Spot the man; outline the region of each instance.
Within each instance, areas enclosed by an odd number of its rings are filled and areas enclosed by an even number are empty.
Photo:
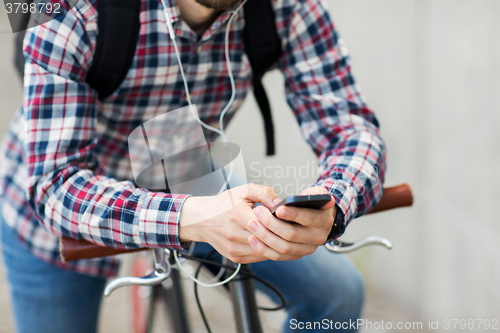
[[[363,288],[359,274],[344,256],[326,255],[322,244],[327,240],[338,212],[343,226],[375,205],[382,193],[385,153],[375,116],[366,106],[352,76],[347,52],[335,30],[322,0],[273,0],[278,33],[283,42],[283,53],[277,65],[285,77],[287,99],[300,125],[303,135],[317,154],[321,172],[318,181],[304,193],[330,193],[335,201],[319,210],[281,208],[277,213],[279,218],[296,222],[292,224],[273,217],[269,211],[279,198],[269,187],[250,185],[232,188],[230,194],[245,201],[230,210],[228,191],[214,197],[190,197],[181,193],[155,193],[135,186],[128,156],[127,136],[138,126],[159,115],[187,105],[178,63],[168,33],[162,4],[156,0],[142,1],[141,30],[134,60],[126,78],[114,93],[102,102],[85,81],[96,48],[98,7],[96,0],[82,0],[65,15],[27,32],[24,50],[26,59],[23,107],[16,114],[4,141],[0,177],[3,193],[0,200],[4,257],[13,300],[13,310],[19,332],[95,332],[98,308],[106,277],[114,276],[118,266],[116,257],[63,264],[59,259],[58,236],[65,235],[107,246],[127,248],[148,247],[181,248],[191,241],[202,242],[194,250],[199,256],[213,248],[233,261],[251,263],[255,273],[277,287],[284,294],[289,317],[283,331],[291,331],[290,320],[298,322],[329,320],[344,322],[359,318],[363,299]],[[240,0],[166,0],[193,101],[203,122],[215,126],[231,94],[224,54],[224,37],[230,11],[240,4]],[[229,44],[236,89],[235,101],[225,117],[229,120],[242,103],[251,85],[252,73],[242,45],[243,14],[239,11],[230,28]],[[218,138],[212,133],[207,133],[207,142]],[[265,205],[255,209],[256,202]]]

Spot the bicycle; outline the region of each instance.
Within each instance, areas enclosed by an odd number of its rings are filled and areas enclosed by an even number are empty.
[[[179,264],[179,257],[167,249],[153,249],[154,271],[143,277],[121,277],[109,283],[106,288],[104,293],[107,297],[117,288],[124,286],[132,286],[134,311],[133,321],[134,325],[134,333],[148,333],[152,331],[156,300],[160,299],[164,302],[173,331],[179,333],[189,333],[190,329],[188,323],[180,273],[178,269],[172,269],[172,265]],[[229,275],[236,276],[227,284],[233,306],[237,330],[238,333],[259,333],[263,332],[260,321],[253,283],[253,279],[261,280],[253,275],[249,265],[242,265],[239,271],[230,263],[223,266],[225,270],[234,272]],[[65,262],[81,259],[88,259],[111,255],[141,251],[147,249],[121,250],[102,247],[85,241],[62,237],[60,241],[60,247],[61,259]],[[404,184],[384,189],[384,195],[379,203],[369,214],[402,207],[413,206],[413,194],[410,185]],[[347,243],[337,240],[325,245],[328,250],[335,253],[344,253],[351,252],[368,245],[382,245],[391,250],[392,246],[388,240],[378,237],[370,237],[354,243]],[[144,265],[144,259],[135,262],[133,267],[137,275],[148,269]],[[143,305],[140,286],[152,286],[151,292]],[[205,318],[197,296],[199,310],[208,330],[208,324]],[[201,268],[201,263],[196,270],[195,277],[197,276]],[[284,303],[276,308],[267,310],[275,310],[284,307]],[[193,259],[189,255],[183,257]],[[197,258],[202,263],[204,259]],[[274,288],[268,284],[269,288]]]

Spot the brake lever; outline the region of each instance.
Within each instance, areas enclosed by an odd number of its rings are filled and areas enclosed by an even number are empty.
[[[333,240],[332,242],[325,244],[326,249],[334,253],[347,253],[352,252],[366,246],[373,245],[380,245],[385,247],[390,250],[392,249],[392,245],[390,241],[386,239],[379,237],[372,236],[356,242],[354,243],[348,243],[337,240]]]
[[[168,249],[158,248],[154,248],[153,253],[155,266],[155,270],[151,273],[143,277],[121,277],[114,280],[107,285],[104,291],[104,296],[109,296],[112,292],[118,288],[126,286],[136,285],[145,286],[153,286],[157,285],[161,283],[169,277],[171,272],[171,268],[170,264],[167,259],[170,255],[170,251]]]

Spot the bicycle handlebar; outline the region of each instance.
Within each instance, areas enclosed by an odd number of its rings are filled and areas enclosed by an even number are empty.
[[[86,259],[102,257],[106,256],[145,250],[148,248],[130,249],[120,249],[105,247],[83,240],[78,240],[66,237],[61,237],[59,242],[60,252],[60,256],[63,262],[68,262],[81,259]],[[411,206],[413,205],[413,193],[411,187],[407,184],[403,184],[393,187],[385,188],[383,196],[380,201],[369,214],[385,211],[392,209]]]

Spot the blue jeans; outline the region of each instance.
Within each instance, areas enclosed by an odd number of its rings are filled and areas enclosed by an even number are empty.
[[[12,309],[18,333],[95,333],[97,329],[97,321],[100,303],[106,279],[93,277],[62,269],[41,260],[33,256],[28,249],[17,240],[17,236],[11,228],[0,218],[2,247],[5,267],[10,287]]]
[[[100,300],[106,280],[88,276],[58,268],[35,257],[23,245],[19,243],[13,230],[0,220],[4,259],[12,297],[12,307],[18,332],[23,333],[92,333],[96,331]],[[321,322],[325,319],[334,322],[347,322],[359,318],[363,300],[363,284],[359,273],[345,256],[331,254],[321,247],[312,255],[293,261],[274,262],[270,261],[251,264],[254,273],[274,286],[285,296],[286,308],[289,316],[284,326],[284,332],[302,332],[292,328],[306,322]],[[195,255],[205,256],[212,248],[209,244],[198,243],[195,248]],[[276,295],[261,285],[260,289],[277,301]],[[309,332],[317,332],[322,330],[302,330]]]

